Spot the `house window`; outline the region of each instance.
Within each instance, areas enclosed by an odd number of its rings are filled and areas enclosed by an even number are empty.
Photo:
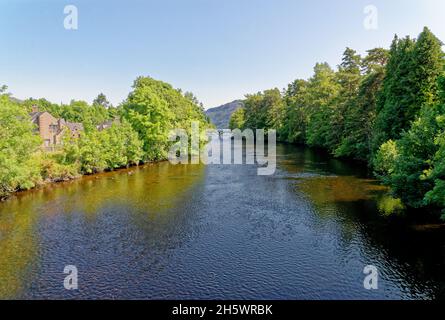
[[[58,130],[58,125],[51,125],[49,126],[50,130],[50,131],[55,132]]]
[[[45,147],[49,147],[51,142],[50,139],[45,139],[44,141],[44,145]]]

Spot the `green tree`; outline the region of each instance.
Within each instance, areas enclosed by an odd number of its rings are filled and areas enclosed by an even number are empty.
[[[441,137],[445,128],[442,120],[445,113],[445,82],[443,77],[444,57],[441,47],[441,43],[426,27],[417,41],[408,52],[404,49],[407,43],[393,42],[392,55],[387,70],[388,74],[384,84],[383,98],[385,102],[381,112],[377,129],[381,129],[390,122],[398,131],[386,131],[381,137],[395,136],[400,138],[396,141],[397,156],[392,163],[385,165],[390,169],[382,174],[383,181],[389,185],[393,193],[409,206],[418,208],[429,204],[440,204],[438,196],[442,194],[441,171],[441,163],[439,159],[441,154]],[[411,70],[397,70],[407,65],[402,63],[408,56],[410,57]],[[403,79],[393,79],[393,73],[405,75]],[[383,157],[381,148],[377,155],[377,161]],[[389,80],[402,82],[388,84]],[[402,54],[405,56],[394,58],[396,54]],[[403,104],[397,103],[396,98],[404,102]],[[402,83],[405,78],[407,83]],[[396,87],[401,91],[395,91]],[[400,50],[399,45],[403,45]],[[410,87],[405,87],[408,83]],[[402,61],[393,61],[398,59]],[[392,116],[389,111],[393,112]]]
[[[128,122],[124,121],[123,123],[117,124],[113,124],[110,128],[100,131],[93,129],[82,134],[79,139],[73,139],[67,136],[64,142],[64,148],[61,162],[66,165],[76,164],[80,169],[81,173],[86,174],[92,174],[124,167],[131,165],[138,165],[143,156],[143,144],[136,133]]]
[[[310,146],[323,147],[331,150],[330,140],[332,127],[331,122],[335,109],[334,104],[339,95],[341,87],[336,78],[336,75],[334,71],[327,63],[317,63],[314,69],[314,75],[309,80],[309,95],[308,100],[309,108],[309,121],[307,129],[307,142]]]
[[[275,88],[276,89],[267,90],[251,95],[247,95],[244,102],[245,122],[245,127],[253,130],[258,129],[272,129],[277,130],[279,136],[284,127],[285,105],[279,89]]]
[[[0,192],[0,198],[7,197],[10,193],[20,189],[28,189],[34,187],[39,180],[39,174],[31,164],[31,156],[36,152],[42,142],[34,132],[34,127],[25,109],[12,102],[8,95],[2,94],[0,97]]]
[[[404,204],[413,207],[431,206],[441,208],[445,207],[445,90],[444,55],[441,48],[442,44],[426,27],[416,41],[408,37],[400,39],[396,36],[389,51],[379,48],[370,50],[363,60],[354,50],[347,48],[336,73],[328,64],[316,64],[313,76],[308,80],[297,80],[290,84],[283,95],[283,103],[278,99],[273,100],[269,91],[246,96],[244,118],[246,128],[279,128],[279,140],[295,143],[305,143],[310,146],[323,147],[337,156],[351,157],[366,161],[374,168],[376,174]],[[234,128],[241,115],[235,114],[231,119]]]
[[[253,130],[258,129],[267,129],[267,107],[264,103],[264,94],[259,92],[255,94],[250,95],[246,95],[246,98],[244,102],[245,114],[246,121],[245,125],[247,129],[248,128]]]
[[[284,141],[292,143],[306,143],[306,133],[309,120],[309,93],[308,89],[309,85],[307,81],[299,79],[289,84],[284,96],[285,106],[285,119],[283,131]]]
[[[419,115],[413,123],[410,129],[402,134],[402,138],[396,141],[397,155],[387,166],[390,170],[383,171],[382,177],[384,182],[390,186],[393,193],[411,207],[421,207],[427,204],[441,204],[440,195],[443,194],[443,161],[441,157],[443,154],[443,138],[445,130],[445,101],[424,103]],[[438,83],[445,84],[445,77]],[[379,152],[376,157],[382,157],[381,152]],[[443,88],[445,93],[445,85]]]
[[[124,116],[138,133],[140,138],[144,144],[144,160],[148,161],[165,159],[167,155],[168,139],[169,130],[173,128],[172,123],[174,119],[174,115],[165,96],[163,96],[162,91],[164,84],[150,78],[139,77],[135,82],[133,86],[133,90],[129,95],[127,100],[124,104],[123,109]]]
[[[342,62],[339,66],[336,77],[340,85],[340,90],[339,95],[333,105],[330,119],[331,127],[328,132],[327,137],[329,150],[338,155],[343,155],[342,149],[338,150],[339,145],[342,143],[342,139],[348,139],[350,132],[349,128],[350,124],[353,120],[347,118],[348,114],[351,114],[351,110],[357,105],[357,96],[362,76],[361,75],[361,57],[353,49],[347,48],[343,53]]]
[[[418,208],[424,206],[424,199],[426,194],[434,188],[434,175],[431,175],[432,165],[437,153],[439,149],[438,135],[442,133],[445,128],[440,120],[444,114],[445,108],[438,105],[436,106],[424,106],[418,119],[413,122],[411,129],[403,134],[401,139],[396,142],[398,155],[391,166],[391,170],[388,175],[383,176],[383,180],[390,186],[393,193],[409,206]]]
[[[230,118],[229,128],[232,130],[237,129],[244,129],[245,127],[245,109],[243,108],[239,108],[233,112]]]
[[[283,98],[279,89],[275,88],[276,89],[268,90],[264,91],[263,102],[267,111],[267,123],[266,128],[276,130],[278,139],[281,140],[284,138],[285,132],[285,104]]]
[[[58,105],[51,102],[43,98],[38,99],[30,98],[23,101],[23,105],[29,113],[30,112],[31,112],[33,106],[37,106],[39,109],[39,111],[46,111],[50,113],[54,116],[57,117],[61,117],[62,115],[62,108]]]
[[[436,103],[438,95],[437,81],[443,69],[443,52],[441,48],[442,44],[431,32],[427,27],[423,31],[419,36],[417,41],[413,40],[408,37],[404,39],[398,39],[396,36],[391,47],[389,60],[386,72],[386,77],[383,84],[382,94],[379,100],[378,114],[376,122],[376,130],[377,132],[374,147],[377,148],[382,143],[390,139],[399,139],[404,131],[409,130],[412,122],[418,115],[423,105]]]
[[[423,31],[419,36],[413,51],[413,61],[416,68],[412,69],[415,85],[413,89],[416,94],[414,102],[407,110],[406,116],[410,118],[417,115],[423,106],[427,105],[431,106],[436,104],[439,100],[439,77],[442,75],[444,66],[444,53],[442,49],[443,44],[426,26]]]
[[[335,152],[336,156],[350,157],[365,161],[369,161],[372,156],[372,151],[373,133],[377,111],[377,99],[380,92],[385,74],[385,67],[388,57],[388,51],[381,48],[377,48],[368,51],[368,55],[363,59],[362,70],[364,76],[361,81],[356,97],[351,97],[347,110],[345,110],[345,116],[344,133],[340,145]]]
[[[394,140],[399,138],[403,130],[408,128],[410,120],[406,119],[404,109],[408,106],[413,104],[413,94],[412,89],[414,86],[411,71],[414,67],[412,60],[415,41],[408,37],[401,39],[395,36],[390,50],[388,63],[386,69],[386,74],[378,100],[376,124],[375,128],[376,132],[373,145],[374,150],[377,150],[381,144],[390,139]]]
[[[442,208],[442,220],[445,220],[445,133],[443,130],[442,133],[437,137],[435,142],[437,146],[437,151],[431,163],[431,169],[425,173],[425,175],[421,178],[427,179],[434,182],[433,188],[425,194],[425,203],[429,205],[433,205],[439,208]],[[445,129],[445,117],[441,116],[439,120]]]
[[[100,93],[93,101],[93,106],[101,106],[106,109],[112,107],[111,103],[110,103],[105,95],[106,94]]]

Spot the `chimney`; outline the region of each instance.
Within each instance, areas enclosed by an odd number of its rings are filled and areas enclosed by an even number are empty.
[[[39,107],[37,105],[33,105],[32,108],[32,113],[34,113],[39,112]]]

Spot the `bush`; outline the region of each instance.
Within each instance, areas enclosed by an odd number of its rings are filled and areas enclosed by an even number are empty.
[[[377,153],[373,163],[376,176],[383,177],[391,175],[394,172],[395,164],[399,156],[399,153],[397,148],[397,144],[393,140],[389,140],[380,147]]]
[[[138,165],[142,159],[143,153],[143,143],[139,140],[138,135],[125,120],[120,124],[114,124],[111,128],[101,131],[95,129],[85,132],[79,139],[75,140],[68,137],[64,140],[64,146],[62,154],[59,156],[61,164],[68,165],[74,165],[74,168],[79,168],[79,171],[84,174],[92,174],[124,167],[131,165]]]
[[[36,151],[41,143],[40,138],[34,134],[34,127],[30,120],[26,109],[11,101],[8,95],[0,95],[0,192],[0,200],[6,197],[13,192],[22,189],[28,189],[34,187],[39,177],[38,170],[30,164],[31,155]]]
[[[71,180],[75,178],[80,176],[80,172],[79,168],[77,164],[62,164],[62,156],[60,152],[56,153],[45,153],[41,152],[36,154],[34,158],[35,165],[39,168],[39,170],[41,177],[44,182],[57,182]]]

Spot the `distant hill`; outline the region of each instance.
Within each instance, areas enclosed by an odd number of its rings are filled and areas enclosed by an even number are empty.
[[[208,115],[212,122],[219,129],[229,129],[229,124],[230,118],[233,112],[239,108],[243,106],[243,102],[240,99],[235,101],[231,102],[218,107],[212,108],[207,110],[206,113]]]
[[[22,102],[24,101],[11,96],[10,99],[12,101],[16,103],[20,104],[24,103]]]

